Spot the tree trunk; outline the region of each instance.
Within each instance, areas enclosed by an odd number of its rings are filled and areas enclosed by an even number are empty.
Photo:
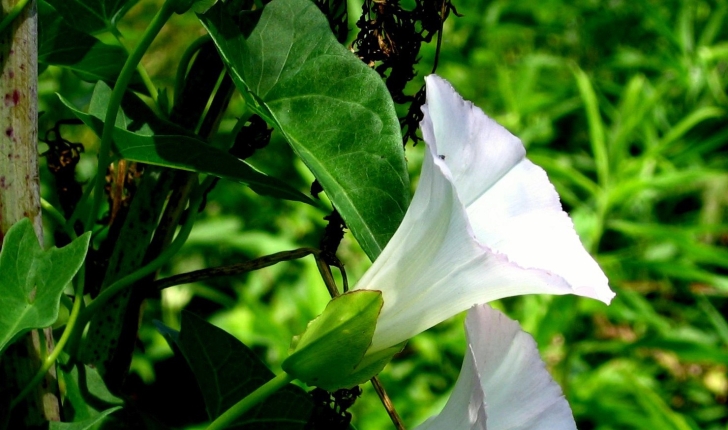
[[[42,234],[37,153],[37,18],[35,1],[31,0],[24,10],[0,36],[0,240],[14,223],[26,217],[31,218],[37,235],[42,244]],[[7,411],[7,401],[17,395],[39,368],[42,360],[54,345],[50,329],[42,331],[33,331],[7,349],[0,360],[0,395],[2,402],[0,409]],[[27,428],[47,425],[47,420],[59,420],[59,406],[54,368],[33,393],[16,408],[11,419],[9,428]],[[19,0],[1,0],[4,17]]]

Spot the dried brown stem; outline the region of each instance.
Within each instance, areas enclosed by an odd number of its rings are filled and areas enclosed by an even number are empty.
[[[301,258],[312,254],[317,257],[319,250],[312,248],[302,248],[290,251],[285,251],[273,254],[246,262],[232,265],[203,269],[160,279],[152,283],[151,289],[156,290],[161,290],[173,286],[201,281],[223,276],[231,276],[249,272],[271,266],[283,261],[287,261]]]

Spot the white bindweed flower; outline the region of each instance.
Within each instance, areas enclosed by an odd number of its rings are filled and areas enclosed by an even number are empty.
[[[511,296],[526,294],[574,294],[594,298],[608,304],[614,295],[603,272],[582,246],[569,217],[562,209],[557,193],[543,170],[525,158],[525,149],[518,139],[472,104],[462,99],[447,82],[436,75],[426,77],[427,103],[423,106],[424,118],[421,125],[427,149],[417,190],[402,223],[384,250],[356,286],[357,290],[378,290],[382,292],[383,305],[368,354],[376,353],[400,343],[450,317],[475,305]]]
[[[552,379],[539,355],[535,340],[521,329],[518,323],[486,305],[478,305],[469,310],[465,325],[468,341],[468,346],[460,374],[449,400],[441,413],[422,424],[416,430],[575,430],[576,426],[569,406],[560,388]]]
[[[281,365],[285,371],[307,383],[329,390],[360,384],[377,374],[406,341],[415,335],[475,305],[511,296],[526,294],[574,294],[594,298],[608,304],[614,295],[603,272],[582,246],[567,214],[563,212],[557,193],[543,170],[525,158],[525,149],[519,140],[469,102],[463,100],[445,80],[433,75],[426,78],[427,100],[421,125],[427,147],[417,191],[400,226],[380,255],[351,292],[334,299],[321,316],[312,322],[306,332],[295,340],[292,355]]]

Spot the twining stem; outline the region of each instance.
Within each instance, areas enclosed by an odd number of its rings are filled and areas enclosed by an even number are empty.
[[[281,373],[254,391],[231,407],[213,421],[205,430],[220,430],[225,428],[234,422],[238,418],[257,404],[263,401],[271,395],[291,382],[294,378],[286,373]]]
[[[148,73],[141,62],[137,63],[136,69],[140,76],[142,81],[150,95],[152,99],[156,104],[158,96],[158,92],[157,89],[153,83]],[[124,42],[124,36],[114,27],[111,32],[114,36],[121,47],[126,51],[127,55],[129,55],[129,50]]]
[[[107,109],[99,150],[99,158],[97,171],[94,185],[94,196],[89,214],[84,227],[86,231],[90,230],[95,220],[104,195],[103,190],[106,171],[111,159],[110,154],[110,148],[117,115],[125,92],[139,63],[154,39],[174,12],[176,0],[166,0],[152,20],[137,46],[129,56],[122,69],[112,92]]]
[[[69,237],[72,240],[76,239],[77,237],[76,233],[68,223],[63,214],[45,199],[41,198],[41,204],[42,212],[50,217]]]
[[[312,254],[315,255],[321,251],[313,248],[300,248],[295,250],[280,252],[249,261],[231,265],[203,269],[172,276],[158,280],[152,283],[150,288],[156,290],[161,290],[173,286],[207,280],[213,278],[224,276],[232,276],[268,267],[284,261],[288,261],[305,257]]]

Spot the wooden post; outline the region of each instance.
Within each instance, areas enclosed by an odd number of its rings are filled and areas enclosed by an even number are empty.
[[[37,17],[35,1],[31,0],[24,10],[0,36],[0,240],[14,223],[25,217],[30,218],[34,225],[38,238],[42,243],[42,229],[39,190],[37,128]],[[0,404],[0,410],[7,410],[5,401],[15,396],[38,370],[42,360],[53,346],[50,329],[40,331],[33,331],[10,347],[0,358],[0,395],[4,404]],[[29,428],[47,425],[46,421],[59,419],[59,405],[54,371],[49,373],[37,390],[15,409],[10,422],[10,428]],[[0,0],[4,17],[19,0]]]

